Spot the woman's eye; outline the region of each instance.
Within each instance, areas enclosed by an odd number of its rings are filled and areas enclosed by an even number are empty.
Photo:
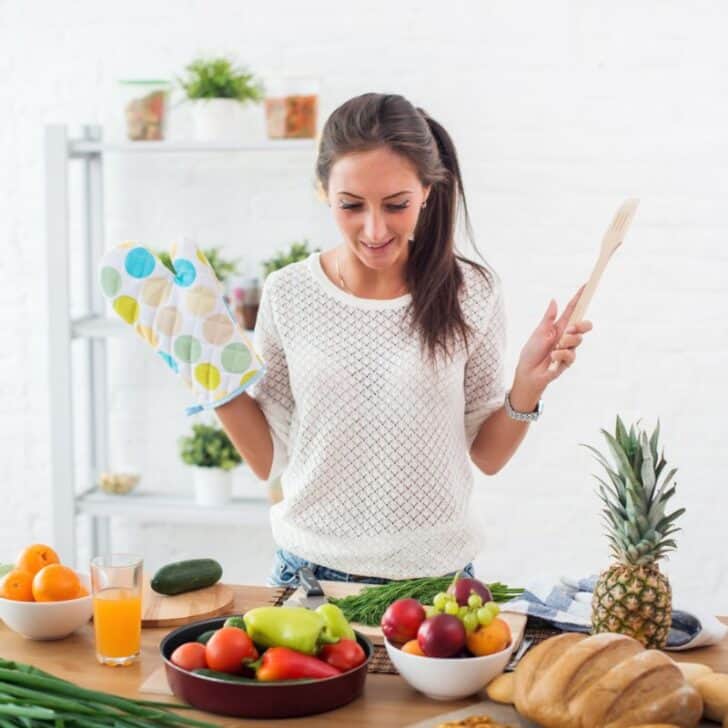
[[[409,201],[405,201],[405,202],[397,204],[387,204],[386,206],[387,210],[393,212],[400,211],[406,209],[409,205]],[[363,203],[348,203],[341,201],[339,204],[339,208],[343,210],[356,210],[361,209]]]

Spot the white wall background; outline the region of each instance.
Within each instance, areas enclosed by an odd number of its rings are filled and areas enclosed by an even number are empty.
[[[701,599],[717,612],[728,614],[728,561],[721,546],[721,525],[728,498],[725,490],[728,335],[726,196],[728,192],[728,6],[721,2],[577,2],[454,2],[278,3],[195,2],[27,3],[0,0],[0,225],[4,234],[0,268],[0,442],[4,507],[0,511],[0,561],[10,559],[28,540],[48,540],[50,509],[46,273],[43,209],[42,130],[45,123],[117,123],[122,109],[114,82],[121,77],[173,77],[196,53],[232,52],[259,73],[312,74],[320,78],[323,116],[352,95],[371,90],[403,93],[446,125],[458,145],[477,241],[504,281],[509,317],[509,369],[552,296],[564,303],[590,271],[603,231],[622,198],[635,194],[643,200],[633,228],[607,273],[590,314],[596,326],[575,367],[546,392],[546,412],[510,465],[495,478],[480,477],[477,500],[489,541],[476,563],[480,576],[522,584],[535,577],[591,573],[607,563],[591,473],[596,469],[580,442],[599,443],[599,427],[611,426],[615,413],[661,420],[667,457],[679,468],[678,503],[687,506],[678,550],[667,566],[679,601]],[[325,248],[338,242],[326,208],[315,200],[311,156],[297,153],[277,158],[251,155],[110,159],[106,173],[107,241],[131,237],[162,246],[183,231],[254,263],[303,235]],[[175,439],[189,424],[180,412],[186,398],[141,344],[123,344],[110,402],[117,458],[137,458],[149,490],[189,490],[189,474],[177,461]],[[117,543],[143,549],[149,563],[186,555],[217,555],[236,580],[263,581],[273,546],[264,522],[256,529],[181,528],[158,525],[136,530],[119,525]],[[182,107],[172,117],[172,134],[186,134],[188,120]]]

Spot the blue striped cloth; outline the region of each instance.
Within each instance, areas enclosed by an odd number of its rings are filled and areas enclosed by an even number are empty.
[[[516,612],[543,619],[559,629],[565,631],[589,633],[591,626],[591,606],[592,594],[598,578],[597,574],[582,578],[562,577],[560,583],[538,582],[531,583],[518,598],[500,604],[502,611]],[[683,650],[716,643],[725,638],[728,629],[712,615],[699,610],[683,610],[673,608],[671,628],[665,650]]]

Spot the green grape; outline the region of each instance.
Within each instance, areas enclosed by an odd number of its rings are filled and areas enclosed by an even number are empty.
[[[493,617],[490,611],[487,607],[483,606],[477,610],[477,617],[478,621],[481,626],[486,627],[493,621]]]
[[[472,592],[468,599],[468,606],[474,609],[480,608],[483,604],[482,597],[478,594]]]
[[[444,609],[445,613],[455,616],[459,615],[459,606],[456,601],[448,601],[445,605]]]
[[[484,605],[484,608],[488,609],[492,617],[495,618],[500,612],[500,608],[496,602],[490,601]]]
[[[467,632],[472,632],[476,630],[478,626],[478,619],[476,613],[472,612],[468,612],[464,617],[462,621]]]
[[[438,610],[433,606],[429,605],[425,605],[424,608],[425,614],[427,619],[428,618],[434,616],[438,613]]]
[[[462,606],[460,607],[459,608],[458,615],[459,619],[463,620],[465,616],[469,611],[469,610],[467,606]]]
[[[440,611],[444,610],[446,603],[449,601],[447,593],[441,592],[437,593],[433,599],[433,604],[436,609]]]

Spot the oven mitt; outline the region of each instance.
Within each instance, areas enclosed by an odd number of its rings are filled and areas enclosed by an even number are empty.
[[[190,240],[185,239],[171,247],[170,256],[177,275],[172,273],[149,249],[134,242],[125,242],[108,251],[100,262],[100,284],[115,313],[135,330],[159,355],[170,369],[180,376],[193,391],[198,404],[186,409],[188,415],[226,403],[247,389],[264,374],[265,365],[236,323],[224,299],[222,287],[203,253]]]

